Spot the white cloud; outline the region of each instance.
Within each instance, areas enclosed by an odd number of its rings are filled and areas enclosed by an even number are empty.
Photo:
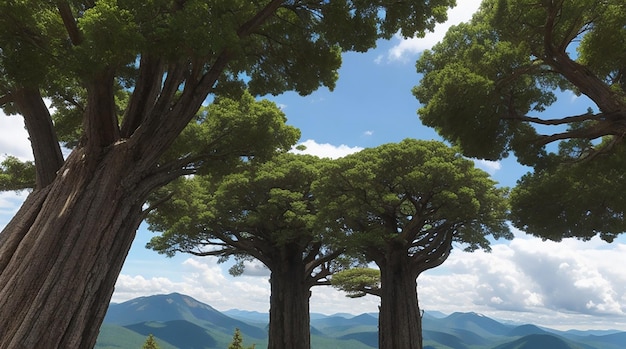
[[[138,297],[157,294],[166,294],[176,292],[188,295],[198,300],[221,310],[225,310],[234,308],[267,312],[269,304],[269,284],[265,278],[244,276],[236,277],[231,277],[222,265],[217,265],[215,258],[205,257],[194,257],[187,259],[178,265],[172,265],[176,270],[178,279],[174,280],[170,277],[155,277],[147,278],[141,275],[133,275],[121,274],[117,281],[112,301],[118,303]],[[241,297],[242,293],[246,297]]]
[[[462,0],[457,2],[457,6],[448,12],[448,19],[445,23],[437,24],[433,32],[428,33],[423,37],[417,37],[405,39],[397,34],[394,38],[398,43],[389,50],[387,59],[390,61],[404,61],[408,60],[408,56],[418,54],[426,49],[430,49],[433,45],[442,40],[449,28],[462,22],[467,22],[477,10],[480,6],[481,0]]]
[[[475,166],[485,171],[491,175],[492,175],[496,172],[501,169],[501,163],[498,161],[492,161],[481,159],[474,159]]]
[[[297,146],[302,145],[307,148],[303,151],[295,149],[295,148],[291,150],[292,153],[301,154],[308,154],[317,156],[323,158],[329,158],[334,159],[342,157],[359,151],[364,148],[358,147],[351,147],[343,144],[338,146],[327,143],[322,144],[318,143],[314,140],[309,139],[296,145]]]
[[[0,160],[4,158],[5,155],[12,155],[19,158],[21,160],[33,160],[32,152],[28,138],[28,135],[24,127],[23,117],[17,115],[7,116],[0,110],[0,130],[2,130],[2,137],[0,137]]]
[[[374,133],[374,131],[368,130],[364,132],[364,136],[372,136]]]
[[[495,244],[491,253],[479,251],[471,254],[456,249],[443,266],[425,273],[418,280],[418,287],[422,308],[447,312],[462,311],[477,311],[491,316],[557,328],[626,328],[626,308],[623,304],[626,299],[626,270],[615,267],[626,263],[626,245],[621,243],[608,244],[596,238],[586,242],[570,239],[557,243],[530,237],[523,239],[516,239],[508,244]]]

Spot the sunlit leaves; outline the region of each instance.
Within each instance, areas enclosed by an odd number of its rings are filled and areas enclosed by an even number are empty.
[[[505,197],[507,189],[495,189],[495,184],[484,172],[474,168],[472,162],[460,156],[456,149],[448,147],[441,142],[412,140],[408,139],[396,144],[387,144],[347,156],[328,164],[317,187],[323,210],[329,219],[333,219],[346,230],[351,237],[350,243],[365,249],[381,249],[395,241],[406,244],[406,251],[428,231],[442,231],[452,229],[455,235],[455,240],[466,244],[471,249],[489,247],[485,235],[492,234],[497,237],[511,237],[504,222],[507,209]]]
[[[288,246],[298,246],[304,250],[309,244],[322,238],[324,230],[317,230],[317,210],[311,190],[311,185],[318,177],[322,160],[308,155],[282,154],[264,163],[248,162],[241,165],[240,170],[220,178],[197,176],[180,180],[169,187],[169,193],[161,192],[161,197],[171,196],[149,216],[150,229],[163,232],[162,236],[154,237],[148,246],[164,253],[187,252],[213,250],[215,254],[226,257],[234,255],[242,258],[246,255],[273,254]],[[239,263],[233,271],[240,272],[243,265]],[[268,260],[261,258],[264,263]]]
[[[35,170],[34,163],[30,161],[24,162],[13,156],[7,156],[0,164],[0,191],[7,191],[12,190],[17,191],[32,188],[35,186]]]
[[[332,286],[342,291],[346,292],[346,296],[352,298],[356,298],[364,296],[368,294],[376,294],[380,288],[380,271],[376,269],[366,268],[352,268],[335,273],[332,278],[331,281]]]
[[[286,116],[274,103],[267,100],[255,100],[247,91],[237,100],[224,97],[219,98],[200,112],[194,122],[190,123],[162,159],[164,163],[183,158],[189,159],[190,167],[203,171],[215,171],[221,168],[228,172],[230,167],[243,159],[266,159],[278,151],[283,152],[288,150],[296,143],[300,136],[300,131],[294,127],[286,125]],[[206,163],[210,163],[210,168],[206,168]]]
[[[503,158],[512,150],[525,165],[537,165],[545,158],[544,144],[553,138],[541,138],[533,127],[546,124],[535,118],[555,101],[559,90],[568,89],[577,94],[584,93],[597,104],[597,108],[605,112],[623,109],[626,100],[621,92],[623,61],[619,43],[610,43],[623,36],[625,26],[622,1],[567,1],[552,3],[548,2],[495,0],[485,2],[470,22],[450,28],[443,41],[424,53],[417,63],[417,71],[424,74],[421,84],[415,87],[414,94],[424,105],[418,112],[425,124],[435,128],[447,140],[462,147],[464,154],[490,159]],[[598,138],[594,124],[588,124],[587,131],[570,135],[579,138]],[[540,133],[552,135],[562,131],[563,127],[543,128]],[[568,115],[550,115],[543,118],[555,120],[563,118],[562,124],[566,124]],[[591,71],[580,74],[586,67],[577,64],[588,64]],[[603,81],[614,87],[612,91],[603,85]]]
[[[77,48],[80,57],[84,59],[82,66],[88,69],[100,70],[107,67],[124,65],[134,61],[143,38],[138,32],[138,26],[133,17],[131,12],[118,6],[117,1],[113,0],[100,0],[95,3],[95,6],[85,11],[82,17],[77,23],[85,41]]]

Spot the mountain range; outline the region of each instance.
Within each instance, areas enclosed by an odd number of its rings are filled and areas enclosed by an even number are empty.
[[[141,349],[149,333],[154,335],[161,349],[226,349],[231,341],[235,328],[239,328],[244,338],[244,346],[255,344],[257,349],[267,347],[268,314],[242,310],[232,310],[221,312],[210,306],[185,295],[173,293],[166,295],[158,295],[136,298],[123,303],[111,303],[101,328],[95,349]],[[529,324],[521,325],[506,324],[476,313],[455,313],[448,315],[437,312],[424,312],[423,321],[424,349],[626,349],[626,332],[610,331],[558,331]],[[368,313],[355,316],[348,314],[323,315],[312,313],[311,318],[311,343],[313,349],[368,349],[377,348],[377,314]]]

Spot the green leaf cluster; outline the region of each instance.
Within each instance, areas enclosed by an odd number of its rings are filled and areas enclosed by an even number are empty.
[[[151,334],[147,337],[146,341],[142,347],[142,349],[160,349],[160,348],[152,334]]]
[[[254,349],[255,347],[254,343],[251,347],[246,348],[243,345],[243,340],[240,329],[236,328],[233,336],[233,340],[230,345],[229,343],[228,349]]]
[[[588,240],[597,235],[609,242],[626,230],[625,216],[626,212],[626,200],[623,176],[623,169],[626,163],[626,151],[622,144],[610,154],[604,154],[592,161],[556,164],[553,168],[526,174],[520,179],[511,194],[511,220],[514,226],[530,234],[546,239],[558,241],[570,237]]]
[[[305,250],[310,243],[321,240],[323,231],[317,230],[316,219],[317,209],[311,191],[311,185],[318,177],[322,160],[315,157],[285,153],[265,162],[243,162],[237,171],[219,178],[207,176],[197,176],[181,179],[168,187],[169,192],[161,195],[172,197],[160,205],[148,218],[151,230],[164,232],[160,236],[154,237],[148,246],[162,253],[173,255],[176,251],[227,257],[234,256],[241,262],[250,255],[268,264],[271,259],[270,254],[292,245]],[[243,272],[241,263],[232,271],[236,274]]]
[[[507,188],[495,188],[495,182],[483,171],[475,168],[472,161],[463,158],[455,148],[451,148],[440,142],[406,139],[399,143],[385,144],[375,148],[370,148],[337,160],[327,165],[316,191],[326,218],[340,225],[350,237],[349,243],[371,255],[385,252],[386,246],[400,243],[409,255],[420,254],[419,239],[429,232],[450,230],[454,235],[454,240],[464,244],[469,251],[479,248],[489,249],[489,240],[485,237],[490,234],[497,238],[512,237],[505,222],[508,207],[506,198]]]
[[[414,94],[423,105],[418,111],[424,124],[433,127],[447,140],[461,146],[466,155],[494,160],[504,157],[512,150],[523,164],[534,165],[547,155],[543,145],[551,141],[570,137],[548,138],[540,133],[551,135],[560,133],[570,121],[554,122],[555,127],[534,127],[543,123],[528,117],[544,111],[555,102],[557,90],[566,90],[588,94],[594,102],[607,104],[598,106],[600,110],[625,102],[623,86],[619,81],[623,73],[624,59],[624,5],[621,1],[608,1],[604,2],[568,0],[552,4],[548,3],[539,4],[533,1],[486,0],[469,23],[463,23],[450,29],[443,40],[421,56],[416,65],[418,72],[424,74],[420,84],[413,89]],[[605,82],[616,94],[599,97],[593,84]],[[574,77],[575,70],[590,69],[598,80],[581,80]],[[596,138],[590,135],[594,125],[590,124],[588,133],[571,133],[572,138]],[[612,98],[613,103],[600,98]]]
[[[33,161],[26,161],[24,162],[13,156],[7,156],[0,164],[0,191],[16,191],[33,188],[35,184],[35,167]]]
[[[378,269],[366,268],[353,268],[351,269],[347,269],[333,274],[331,281],[332,286],[342,291],[346,292],[346,296],[350,298],[355,298],[362,297],[368,294],[375,294],[380,288],[380,272]]]
[[[183,131],[168,151],[161,157],[161,162],[165,164],[183,159],[187,162],[187,166],[202,174],[207,172],[228,172],[241,161],[255,160],[260,161],[268,159],[278,152],[286,152],[295,144],[300,137],[300,132],[297,128],[286,125],[287,117],[273,102],[266,100],[256,100],[249,92],[245,92],[237,99],[220,97],[208,106],[202,109],[196,117]]]

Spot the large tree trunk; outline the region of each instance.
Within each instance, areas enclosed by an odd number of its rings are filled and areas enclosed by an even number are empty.
[[[301,249],[297,248],[290,249],[285,247],[279,262],[272,264],[270,282],[271,286],[270,305],[269,340],[268,349],[288,349],[292,348],[305,349],[310,349],[310,313],[309,308],[310,288],[306,280],[305,266],[301,254]]]
[[[127,144],[122,142],[110,147],[96,160],[82,149],[74,150],[50,186],[32,192],[18,213],[0,235],[0,349],[63,348],[93,348],[99,329],[114,289],[114,285],[142,218],[141,207],[149,189],[140,183]]]
[[[417,276],[416,271],[412,269],[406,253],[395,253],[383,262],[377,262],[381,272],[381,302],[379,314],[379,349],[422,349],[422,321],[417,297],[416,280]]]

